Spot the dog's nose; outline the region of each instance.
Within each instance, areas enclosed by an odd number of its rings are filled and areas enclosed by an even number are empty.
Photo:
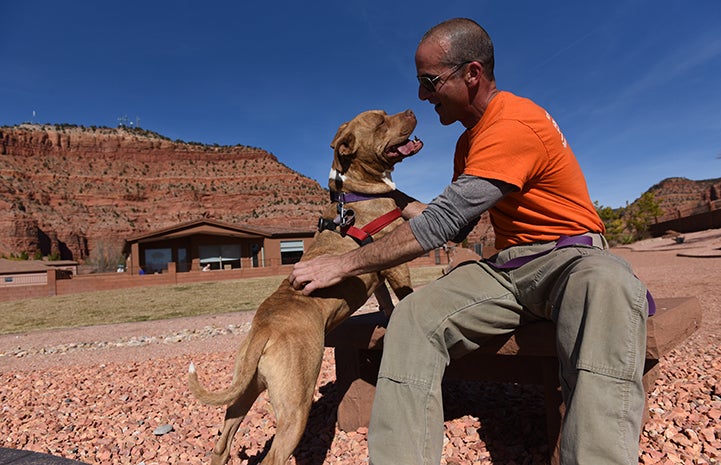
[[[412,110],[408,109],[402,113],[403,117],[404,118],[410,121],[416,121],[416,118]]]

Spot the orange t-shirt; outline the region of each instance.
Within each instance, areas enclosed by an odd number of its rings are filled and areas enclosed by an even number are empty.
[[[465,131],[458,140],[454,160],[454,180],[461,174],[499,180],[515,186],[517,190],[507,195],[489,210],[496,237],[496,248],[501,249],[518,244],[555,240],[562,235],[576,235],[588,232],[605,232],[605,228],[592,203],[582,171],[572,151],[556,123],[546,111],[531,101],[506,92],[500,92],[491,101],[480,121],[472,128]]]

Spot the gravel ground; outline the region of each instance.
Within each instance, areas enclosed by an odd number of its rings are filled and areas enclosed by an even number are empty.
[[[31,450],[96,464],[205,464],[223,416],[222,409],[202,405],[193,399],[185,387],[185,372],[192,359],[211,386],[218,387],[228,384],[234,349],[249,326],[252,312],[213,316],[0,336],[0,447]],[[661,375],[650,395],[648,423],[643,428],[639,464],[717,464],[721,462],[721,298],[718,276],[721,269],[721,230],[688,234],[682,245],[670,239],[647,240],[613,252],[626,258],[657,297],[698,296],[703,308],[703,328],[661,361]],[[448,413],[443,464],[543,464],[547,453],[543,397],[539,387],[489,383],[459,383],[447,386],[445,401]],[[307,432],[291,461],[298,465],[348,464],[367,463],[366,429],[345,433],[335,428],[335,412],[338,401],[331,350],[326,351]],[[266,396],[258,399],[236,437],[232,464],[257,464],[273,438],[274,422]],[[365,310],[373,311],[376,306],[371,300]],[[209,381],[208,373],[216,373],[218,377]]]

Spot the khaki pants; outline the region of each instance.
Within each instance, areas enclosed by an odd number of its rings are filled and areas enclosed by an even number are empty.
[[[555,250],[513,271],[499,271],[484,263],[470,263],[457,268],[447,275],[415,292],[401,302],[394,311],[384,339],[384,349],[369,430],[370,461],[374,465],[436,465],[440,463],[444,435],[441,379],[450,359],[460,357],[474,350],[490,336],[508,333],[520,326],[539,319],[555,321],[562,393],[567,408],[562,427],[560,456],[562,464],[637,464],[640,430],[645,396],[642,381],[645,353],[647,307],[645,286],[635,278],[627,263],[605,250],[605,238],[593,234],[595,247],[576,246]],[[535,253],[555,246],[555,243],[513,247],[502,251],[495,261],[502,263],[516,257]]]

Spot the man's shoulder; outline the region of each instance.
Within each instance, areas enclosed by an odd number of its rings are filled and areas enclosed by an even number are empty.
[[[500,111],[505,114],[512,114],[516,112],[535,112],[540,111],[545,112],[545,110],[539,105],[529,98],[520,96],[508,91],[500,91],[498,95],[493,99],[491,105],[495,105],[499,107]]]
[[[532,133],[543,132],[552,129],[553,120],[548,112],[542,107],[529,98],[519,96],[507,91],[502,91],[493,100],[483,124],[475,134],[494,132],[511,132]]]
[[[471,131],[467,131],[464,136],[472,140],[482,137],[486,138],[498,133],[504,137],[511,133],[535,132],[531,129],[536,125],[540,118],[544,118],[545,112],[542,108],[529,99],[519,96],[507,91],[501,91],[491,101],[481,121]]]

